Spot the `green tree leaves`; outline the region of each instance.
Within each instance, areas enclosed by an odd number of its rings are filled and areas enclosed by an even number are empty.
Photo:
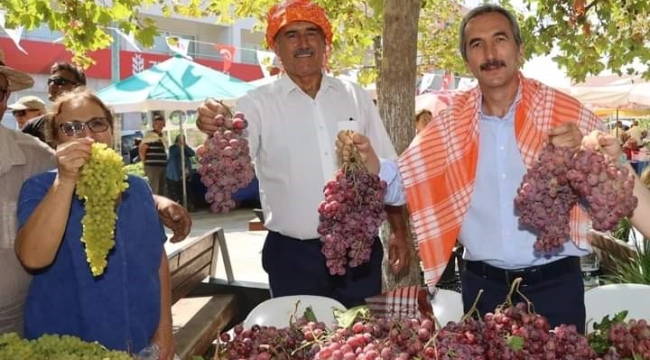
[[[526,56],[550,54],[555,47],[559,52],[554,60],[574,79],[578,81],[607,69],[622,74],[635,72],[632,63],[647,64],[650,60],[650,48],[646,38],[650,31],[650,0],[523,0],[530,13],[519,17],[525,41]],[[66,0],[4,0],[2,5],[7,11],[8,27],[22,25],[31,30],[45,23],[50,29],[64,32],[63,44],[75,55],[74,61],[85,67],[93,63],[87,52],[109,47],[114,37],[109,27],[114,26],[126,33],[133,33],[136,40],[146,47],[151,45],[157,32],[154,22],[139,13],[139,9],[151,5],[160,5],[165,16],[176,14],[191,17],[217,16],[220,23],[232,23],[236,18],[251,17],[259,19],[258,30],[264,30],[266,12],[278,0],[240,0],[236,2],[228,0],[114,0],[110,3],[104,1]],[[381,50],[381,41],[376,41],[381,34],[384,0],[314,0],[326,9],[336,33],[329,67],[336,73],[346,69],[361,67],[363,82],[375,81],[376,73],[374,50]],[[418,61],[420,71],[436,68],[463,74],[466,70],[458,50],[458,28],[464,9],[453,0],[423,0],[419,22]],[[508,6],[510,0],[503,0],[504,5]],[[650,70],[643,74],[650,78]]]

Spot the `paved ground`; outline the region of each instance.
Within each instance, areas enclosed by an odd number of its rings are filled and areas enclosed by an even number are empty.
[[[217,227],[223,228],[232,265],[235,280],[256,283],[260,286],[268,286],[268,278],[261,265],[261,251],[267,231],[248,231],[248,222],[256,217],[251,209],[239,209],[227,214],[214,214],[207,211],[192,212],[193,225],[190,238],[199,236]],[[226,277],[220,252],[216,276],[219,279],[226,279]],[[178,246],[182,245],[182,243],[166,245],[168,252]]]

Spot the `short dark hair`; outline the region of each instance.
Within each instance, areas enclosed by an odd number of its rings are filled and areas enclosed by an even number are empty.
[[[467,61],[466,39],[464,31],[470,20],[482,15],[496,12],[507,18],[511,26],[511,30],[513,34],[515,42],[518,48],[520,48],[523,42],[521,31],[516,18],[510,11],[498,5],[492,4],[484,4],[470,10],[464,17],[461,23],[459,32],[460,42],[460,50],[463,60]]]
[[[433,116],[432,112],[430,110],[426,109],[421,109],[416,112],[415,121],[418,122],[421,115],[422,116],[424,114],[428,114],[431,116]]]
[[[86,86],[87,80],[86,82],[86,77],[85,73],[82,69],[75,65],[71,63],[67,62],[57,62],[52,66],[51,71],[51,75],[59,71],[67,71],[71,73],[75,77],[76,85],[79,86]]]

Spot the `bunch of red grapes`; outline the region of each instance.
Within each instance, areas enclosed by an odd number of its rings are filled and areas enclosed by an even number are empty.
[[[531,226],[539,230],[538,238],[534,245],[535,251],[549,253],[562,248],[563,244],[567,241],[570,230],[569,213],[578,200],[578,196],[573,190],[567,178],[567,174],[572,165],[573,150],[566,147],[558,147],[548,144],[541,151],[537,162],[524,176],[515,200],[515,205],[519,212],[519,222]]]
[[[586,360],[595,359],[596,355],[589,345],[588,340],[585,336],[579,333],[574,325],[561,325],[551,330],[547,318],[533,312],[529,308],[529,304],[521,302],[516,304],[503,307],[496,309],[494,313],[489,313],[484,316],[484,327],[482,332],[485,349],[484,358],[490,360],[542,360],[563,359]]]
[[[218,128],[210,138],[206,140],[205,145],[206,150],[198,160],[200,165],[198,169],[202,182],[207,188],[205,199],[209,203],[212,212],[225,213],[233,209],[236,205],[232,197],[236,191],[248,185],[254,177],[254,172],[248,142],[243,136],[248,123],[243,113],[237,111],[231,118],[229,109],[226,115],[220,114],[215,117],[216,124]]]
[[[602,356],[598,359],[607,360],[636,359],[650,360],[650,326],[646,320],[638,320],[632,319],[624,321],[627,311],[621,314],[617,314],[611,322],[607,316],[600,324],[594,324],[595,331],[589,334],[590,342],[594,348],[598,347]]]
[[[527,305],[522,303],[515,306],[507,306],[487,315],[482,319],[467,317],[458,322],[450,322],[436,331],[433,321],[428,319],[365,318],[356,320],[350,327],[333,326],[330,330],[323,323],[309,322],[304,318],[283,328],[256,326],[246,330],[240,325],[234,328],[234,338],[222,333],[219,346],[220,359],[264,360],[273,359],[355,360],[524,360],[551,360],[556,359],[593,360],[598,357],[589,346],[587,338],[577,332],[575,327],[562,325],[551,330],[545,318],[528,311]]]
[[[568,148],[547,144],[542,150],[535,165],[525,174],[515,199],[515,205],[520,214],[519,221],[538,230],[538,237],[534,247],[537,252],[552,253],[561,250],[564,244],[569,238],[569,212],[580,201],[584,201],[592,221],[592,228],[599,231],[610,231],[614,229],[621,218],[631,215],[637,204],[637,198],[633,195],[634,175],[628,169],[618,164],[612,159],[598,152],[587,150],[575,152]]]
[[[320,215],[318,230],[322,244],[321,250],[326,259],[326,265],[331,275],[345,275],[347,266],[356,267],[369,261],[371,256],[371,249],[378,235],[379,229],[387,217],[384,208],[384,200],[387,184],[376,175],[369,172],[358,157],[353,156],[350,162],[345,163],[334,173],[334,179],[328,181],[324,187],[324,200],[320,204],[318,210]]]
[[[638,200],[633,194],[635,179],[634,175],[626,167],[618,166],[604,154],[595,151],[581,150],[574,156],[573,165],[567,176],[573,187],[582,199],[586,200],[588,206],[587,210],[593,222],[592,229],[600,231],[610,231],[614,229],[621,218],[631,216],[637,205]]]

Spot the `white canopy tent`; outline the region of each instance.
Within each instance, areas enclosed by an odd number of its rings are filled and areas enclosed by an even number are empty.
[[[598,86],[594,87],[588,86],[573,86],[571,89],[571,95],[584,103],[600,107],[613,108],[637,108],[650,107],[650,83],[646,82],[639,83],[616,85]]]

